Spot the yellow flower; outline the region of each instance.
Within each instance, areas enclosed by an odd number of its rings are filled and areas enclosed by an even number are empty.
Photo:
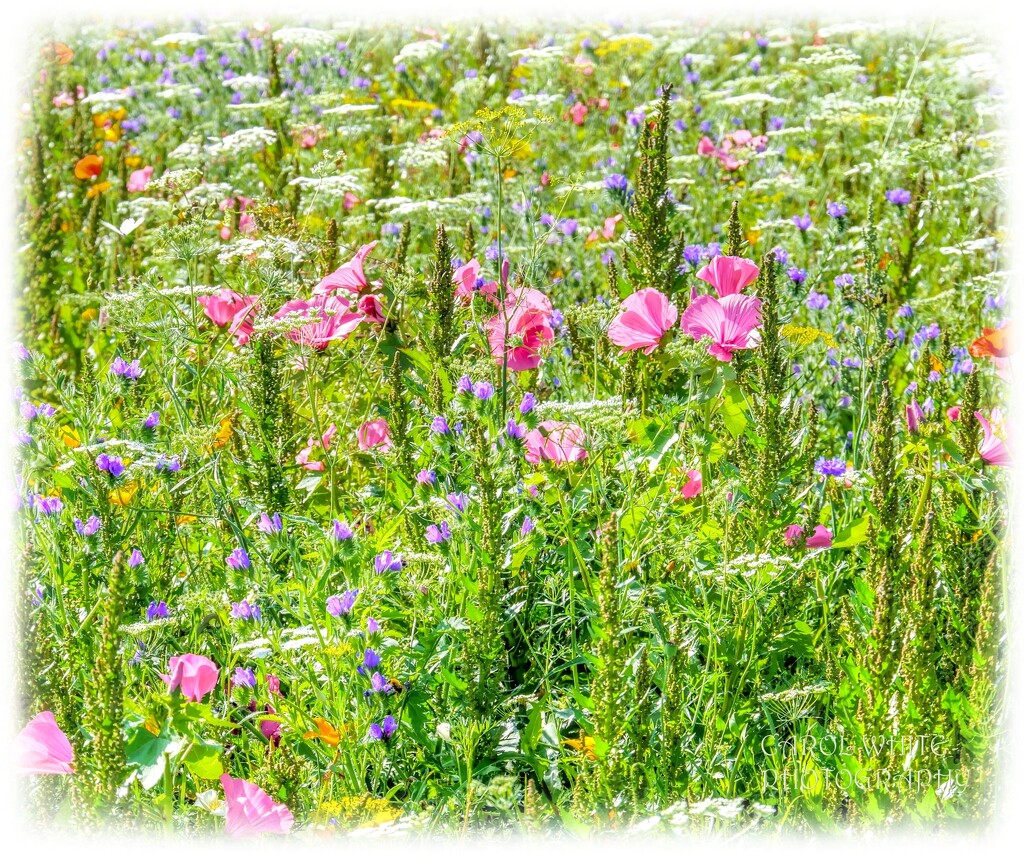
[[[90,322],[98,317],[98,311],[94,308],[90,307],[84,311],[81,316],[82,321],[86,322]]]
[[[390,105],[393,109],[409,109],[432,110],[436,108],[436,104],[417,99],[396,98],[391,100]]]
[[[90,199],[95,197],[111,188],[112,184],[108,181],[104,181],[91,186],[86,193],[86,197]]]
[[[215,450],[219,450],[226,446],[230,439],[233,433],[233,424],[234,414],[221,419],[211,447]]]
[[[110,503],[120,506],[124,506],[128,504],[138,489],[138,483],[134,481],[114,490],[110,494]]]
[[[70,449],[77,449],[81,444],[80,436],[75,429],[69,426],[62,426],[60,429],[60,434],[63,444]]]
[[[578,739],[567,739],[562,742],[565,745],[573,748],[584,755],[587,759],[593,761],[597,759],[595,748],[595,742],[594,738],[588,735],[584,735]]]

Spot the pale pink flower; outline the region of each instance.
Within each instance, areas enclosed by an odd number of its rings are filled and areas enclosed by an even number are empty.
[[[141,169],[132,172],[127,182],[126,188],[128,193],[135,193],[144,192],[154,171],[154,166],[146,166]]]
[[[569,115],[575,125],[580,126],[584,124],[587,115],[589,111],[587,107],[584,103],[578,101],[569,109]]]
[[[71,744],[67,737],[57,724],[52,711],[43,711],[36,715],[21,731],[16,738],[13,747],[15,769],[22,774],[53,774],[64,775],[74,773],[71,764],[74,758]]]
[[[230,325],[230,333],[236,334],[236,343],[241,346],[247,343],[254,329],[251,318],[256,311],[259,297],[243,295],[228,288],[222,288],[218,293],[198,297],[196,301],[203,306],[205,315],[218,326]]]
[[[357,430],[358,448],[363,451],[378,447],[385,452],[391,449],[392,444],[389,426],[385,419],[381,418],[363,423]]]
[[[731,362],[733,351],[740,349],[751,349],[757,346],[759,339],[758,328],[761,322],[761,302],[757,298],[738,294],[730,294],[718,300],[708,295],[699,295],[686,309],[681,320],[681,329],[696,340],[710,336],[709,352],[720,361]]]
[[[553,420],[547,420],[540,423],[537,428],[529,431],[525,436],[526,449],[525,460],[531,464],[538,465],[545,459],[558,464],[581,461],[587,457],[586,445],[587,437],[579,426]]]
[[[356,253],[353,258],[325,277],[313,289],[313,294],[329,294],[338,289],[344,290],[356,295],[360,295],[366,291],[375,290],[382,284],[378,281],[369,284],[365,275],[363,265],[366,258],[379,242],[373,241],[362,246]]]
[[[713,286],[720,297],[738,293],[748,285],[755,281],[759,273],[759,268],[755,263],[742,257],[721,255],[714,258],[711,262],[696,273],[696,277]]]
[[[686,474],[688,479],[681,489],[681,494],[683,498],[688,500],[694,498],[702,492],[702,476],[700,471],[695,469],[686,471]]]
[[[992,426],[988,420],[984,418],[981,412],[975,412],[975,416],[982,426],[984,437],[978,448],[978,452],[983,461],[989,465],[1005,467],[1011,465],[1012,459],[1008,448],[1005,442],[994,435]]]
[[[788,526],[783,534],[786,545],[791,547],[799,542],[803,535],[803,529],[801,525],[795,523]]]
[[[302,466],[309,471],[325,471],[325,464],[321,461],[317,461],[309,462],[309,456],[318,443],[324,450],[328,450],[331,442],[337,433],[337,428],[336,424],[332,423],[323,434],[319,442],[314,437],[310,437],[306,447],[296,455],[296,463]]]
[[[317,294],[310,301],[294,300],[285,303],[273,316],[278,319],[297,312],[300,323],[286,334],[291,340],[318,350],[325,350],[331,341],[345,338],[355,330],[364,319],[362,314],[350,310],[348,302],[333,296]],[[317,314],[313,320],[313,311]]]
[[[623,218],[623,214],[620,213],[605,219],[602,229],[602,236],[606,239],[611,240],[615,234],[616,226]]]
[[[204,656],[192,654],[170,657],[169,662],[170,674],[160,674],[160,678],[167,684],[170,693],[179,688],[184,696],[190,700],[199,701],[216,686],[219,678],[219,670],[215,663]]]
[[[242,779],[233,778],[225,772],[220,778],[224,791],[227,809],[226,818],[226,832],[232,836],[243,836],[265,833],[288,834],[294,822],[294,816],[287,807],[274,801],[261,787]]]
[[[554,332],[550,324],[552,309],[550,301],[543,293],[531,288],[524,288],[511,292],[497,315],[488,322],[488,339],[493,357],[500,363],[506,356],[508,368],[517,371],[533,369],[540,365],[540,349],[554,340]]]
[[[57,108],[62,108],[74,106],[75,102],[74,96],[69,92],[64,91],[55,96],[52,100],[53,106]]]
[[[645,288],[627,297],[622,304],[623,311],[609,324],[608,337],[613,343],[620,347],[622,353],[637,349],[643,349],[645,355],[649,355],[658,347],[664,334],[675,325],[678,319],[678,311],[666,295],[654,288]]]
[[[342,205],[344,210],[350,210],[362,201],[351,191],[346,191],[343,197]]]

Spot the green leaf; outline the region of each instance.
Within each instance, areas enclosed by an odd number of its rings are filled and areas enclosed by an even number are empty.
[[[197,742],[192,745],[186,755],[184,763],[191,772],[204,779],[218,779],[224,770],[220,758],[222,747],[218,742]]]
[[[832,548],[850,548],[861,544],[866,540],[868,521],[868,517],[865,515],[837,534],[833,541]]]

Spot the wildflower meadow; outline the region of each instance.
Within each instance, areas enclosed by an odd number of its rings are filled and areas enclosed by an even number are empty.
[[[982,828],[996,812],[1005,682],[1006,484],[1016,460],[1006,404],[1013,346],[1004,260],[1004,104],[991,51],[978,37],[940,27],[658,24],[389,26],[293,21],[226,23],[213,20],[152,24],[84,23],[34,35],[17,150],[14,532],[18,737],[7,749],[22,776],[18,807],[36,827],[208,837],[288,834],[300,837],[875,833],[886,828]]]

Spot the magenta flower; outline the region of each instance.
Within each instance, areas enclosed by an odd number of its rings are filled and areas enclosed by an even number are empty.
[[[686,472],[688,480],[683,486],[681,490],[682,497],[687,500],[692,499],[701,493],[702,489],[702,476],[699,470],[694,469]]]
[[[980,412],[975,412],[975,416],[982,426],[984,437],[978,448],[979,455],[985,463],[995,466],[1010,467],[1012,460],[1009,451],[1005,442],[994,435],[991,423],[984,418]]]
[[[608,337],[613,343],[622,348],[621,353],[637,349],[643,349],[645,355],[650,355],[659,345],[665,333],[675,325],[678,319],[678,310],[670,301],[666,295],[654,288],[645,288],[627,297],[622,306],[624,310],[612,321],[608,329]]]
[[[199,701],[216,686],[219,678],[219,670],[215,663],[204,656],[192,654],[181,655],[169,658],[170,674],[160,674],[160,678],[167,684],[169,692],[173,693],[174,690],[180,688],[183,695],[190,700]]]
[[[43,711],[36,715],[21,731],[16,738],[13,747],[15,769],[22,774],[54,774],[63,775],[75,773],[71,765],[74,757],[71,744],[67,737],[57,724],[52,711]]]
[[[906,405],[906,419],[908,431],[913,435],[919,432],[920,421],[924,419],[924,413],[920,405],[917,403],[916,398],[913,398],[910,404]]]
[[[363,262],[379,241],[374,241],[361,247],[352,259],[324,278],[313,289],[313,294],[328,295],[339,289],[347,291],[355,295],[361,295],[380,286],[380,282],[369,283],[364,273]]]
[[[733,352],[739,349],[751,349],[757,346],[759,339],[757,330],[761,322],[761,302],[757,298],[734,293],[717,299],[707,295],[699,295],[682,314],[681,329],[696,340],[710,336],[709,352],[720,361],[726,362],[731,361]]]
[[[587,437],[579,426],[553,420],[547,420],[540,423],[538,427],[528,432],[525,438],[527,448],[525,458],[527,462],[538,466],[544,459],[558,464],[581,461],[587,457],[586,445]]]
[[[382,418],[363,423],[357,430],[358,445],[360,450],[365,451],[378,447],[383,451],[389,451],[392,445],[389,425],[385,419]]]
[[[759,268],[755,263],[742,257],[719,255],[712,259],[710,263],[696,273],[696,277],[713,286],[720,297],[738,293],[748,285],[755,281],[759,273]]]
[[[523,288],[510,294],[496,316],[488,322],[488,339],[493,357],[500,363],[507,357],[508,369],[516,371],[529,370],[539,366],[541,348],[554,340],[554,332],[551,326],[552,305],[549,299],[541,292],[531,288]]]
[[[811,536],[806,539],[805,545],[808,549],[821,548],[830,548],[832,545],[832,533],[823,525],[818,524],[815,528]]]
[[[245,780],[233,778],[226,773],[219,778],[224,790],[227,807],[226,822],[226,832],[232,836],[243,836],[264,833],[287,834],[295,821],[293,815],[287,807],[276,802],[260,787]]]
[[[230,326],[229,333],[236,335],[236,343],[241,346],[247,343],[253,331],[252,316],[257,310],[258,297],[240,294],[228,288],[223,288],[216,294],[197,297],[197,302],[203,306],[205,315],[218,326]]]

